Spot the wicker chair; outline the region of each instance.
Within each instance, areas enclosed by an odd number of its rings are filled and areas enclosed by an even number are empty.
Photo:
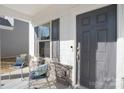
[[[60,83],[67,86],[72,87],[72,75],[71,77],[72,73],[72,66],[62,64],[56,59],[53,60],[55,61],[51,62],[54,64],[55,68],[56,82]]]
[[[49,83],[48,80],[49,74],[50,76],[49,69],[50,71],[49,66],[49,65],[47,62],[46,64],[44,58],[38,57],[33,57],[30,59],[29,70],[29,85],[28,83],[29,88],[33,88],[37,89],[40,87],[37,87],[33,84],[35,83],[39,82],[37,81],[43,78],[46,78],[47,82],[48,83]]]
[[[27,62],[27,54],[21,54],[18,56],[16,56],[16,63],[14,65],[10,65],[10,67],[17,70],[18,69],[22,70],[21,71],[21,77],[22,81],[24,77],[23,76],[23,69],[27,64],[28,60]],[[9,77],[11,80],[11,71]]]

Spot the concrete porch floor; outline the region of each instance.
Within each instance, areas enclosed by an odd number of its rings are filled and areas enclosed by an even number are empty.
[[[33,81],[36,82],[32,84],[34,85],[29,88],[28,83],[29,85],[29,81],[28,78],[24,78],[24,80],[18,79],[4,80],[2,80],[1,84],[2,82],[2,87],[1,85],[0,89],[69,89],[70,87],[65,86],[59,83],[57,83],[53,81],[50,81],[46,82],[48,81],[44,78],[37,81]]]
[[[9,80],[10,79],[6,80],[1,80],[2,86],[1,85],[0,89],[26,89],[28,85],[28,81],[27,80],[23,80],[23,81],[20,79],[13,79]]]
[[[9,76],[10,74],[10,77],[15,74],[21,74],[21,70],[19,69],[12,69],[12,70],[5,73],[2,73],[1,76]],[[27,73],[29,73],[29,67],[26,67],[22,69],[24,74]]]

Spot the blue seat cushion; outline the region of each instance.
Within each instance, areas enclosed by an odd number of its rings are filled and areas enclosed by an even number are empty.
[[[15,64],[12,66],[22,66],[22,64]]]
[[[31,79],[38,78],[43,76],[47,73],[48,69],[48,64],[44,64],[37,67],[39,68],[35,69],[37,70],[31,71],[30,76]]]
[[[23,59],[19,57],[16,57],[16,62],[15,66],[21,66],[23,62]]]

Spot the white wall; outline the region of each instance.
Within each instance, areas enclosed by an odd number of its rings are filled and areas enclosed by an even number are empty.
[[[122,4],[120,5],[118,5],[117,18],[118,19],[117,24],[117,58],[116,73],[116,88],[124,88],[123,84],[124,86],[124,79],[122,82],[122,78],[124,78],[124,5]]]

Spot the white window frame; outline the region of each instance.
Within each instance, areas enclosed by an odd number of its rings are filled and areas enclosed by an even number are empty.
[[[41,25],[48,24],[50,24],[50,32],[49,30],[50,39],[48,40],[37,40],[36,38],[37,46],[37,53],[38,57],[40,57],[39,48],[39,43],[42,42],[50,42],[50,57],[44,57],[47,58],[51,59],[52,57],[52,41],[51,43],[52,36],[51,38],[52,34],[52,31],[51,33],[52,29],[52,22],[50,21],[48,22],[47,22]]]

